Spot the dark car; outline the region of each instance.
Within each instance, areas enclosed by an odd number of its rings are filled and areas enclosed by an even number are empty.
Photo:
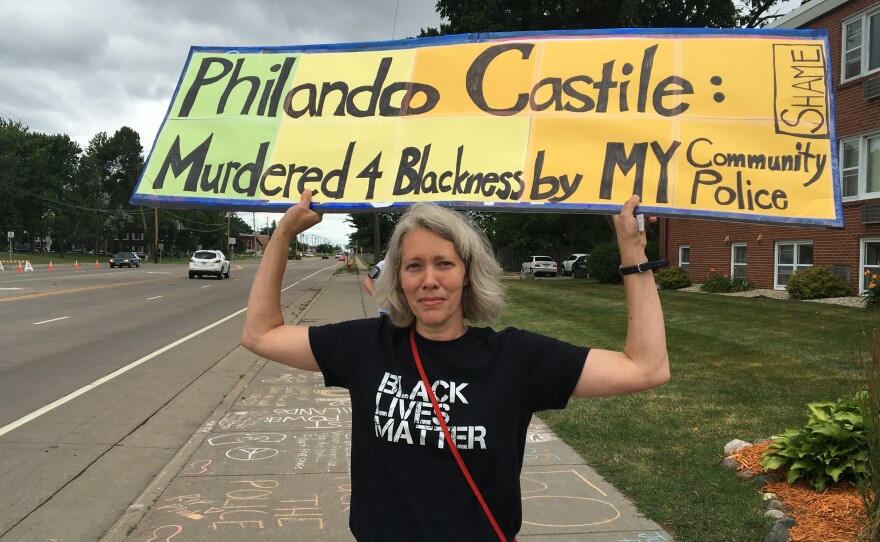
[[[140,259],[132,252],[120,252],[110,257],[109,262],[110,267],[139,267]]]
[[[329,255],[327,253],[323,253],[322,255],[322,259],[329,259]]]

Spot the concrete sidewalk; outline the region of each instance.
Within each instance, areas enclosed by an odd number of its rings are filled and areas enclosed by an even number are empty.
[[[342,541],[353,540],[348,528],[351,405],[346,390],[324,387],[322,376],[254,358],[254,367],[101,541],[216,541],[273,540]],[[673,539],[655,523],[641,516],[627,499],[595,473],[583,460],[535,417],[530,427],[522,477],[523,525],[518,540],[529,542],[593,541],[598,542],[659,542]],[[285,313],[286,321],[314,325],[377,315],[376,305],[362,287],[363,274],[336,274],[298,318]]]

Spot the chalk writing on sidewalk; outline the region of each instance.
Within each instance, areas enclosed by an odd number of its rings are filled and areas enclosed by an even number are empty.
[[[207,499],[197,493],[167,498],[157,507],[157,511],[170,513],[199,522],[205,520],[213,531],[221,531],[229,528],[259,530],[274,527],[283,528],[295,524],[323,531],[325,524],[324,512],[318,496],[314,494],[300,498],[280,498],[276,493],[280,486],[278,481],[271,479],[230,480],[231,489],[225,492],[223,502]]]
[[[198,476],[204,474],[208,472],[208,468],[211,464],[213,460],[199,460],[201,461],[196,461],[187,466],[182,472],[182,474],[187,475]]]
[[[347,418],[351,413],[351,408],[347,407],[334,407],[332,408],[310,408],[288,409],[275,409],[273,412],[279,416],[267,416],[261,421],[268,424],[281,424],[301,422],[305,424],[305,428],[310,429],[328,429],[351,428],[351,419],[342,419],[345,414]]]
[[[523,524],[541,527],[562,528],[580,528],[611,523],[619,519],[622,513],[613,505],[605,500],[608,496],[575,469],[565,470],[531,471],[525,472],[521,475],[523,510]],[[573,515],[571,511],[575,507],[581,511]],[[574,523],[571,518],[578,518]]]
[[[640,533],[637,535],[637,539],[621,539],[616,542],[660,542],[670,540],[661,533],[657,531],[652,532],[654,533]]]
[[[557,454],[553,453],[543,454],[539,454],[537,448],[531,447],[526,447],[524,454],[524,461],[527,462],[532,461],[536,461],[540,458],[550,459],[551,457],[556,463],[561,462],[561,460]]]
[[[153,530],[151,538],[144,542],[169,542],[181,532],[183,531],[183,527],[179,525],[164,525],[166,526],[159,527]]]
[[[530,443],[537,443],[555,441],[559,440],[556,434],[551,430],[541,421],[534,417],[528,428],[526,441]]]
[[[351,489],[350,476],[337,478],[341,482],[337,485],[336,492],[339,496],[339,501],[342,506],[342,512],[349,512],[350,508],[351,494]]]

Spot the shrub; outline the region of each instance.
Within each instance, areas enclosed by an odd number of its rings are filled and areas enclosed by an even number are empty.
[[[797,271],[791,275],[786,286],[790,299],[803,300],[845,296],[850,291],[843,277],[834,274],[825,267],[809,267]]]
[[[729,283],[729,292],[740,292],[752,290],[754,289],[754,285],[749,281],[745,278],[734,277],[730,279]]]
[[[591,276],[597,279],[600,283],[613,284],[618,284],[622,282],[622,278],[619,273],[620,259],[619,249],[616,243],[612,242],[608,242],[596,246],[591,252],[588,261],[588,266]]]
[[[768,471],[784,466],[788,469],[788,483],[792,483],[803,477],[809,485],[819,492],[824,491],[829,482],[838,482],[841,478],[856,482],[864,472],[867,457],[865,427],[862,410],[860,405],[867,393],[865,389],[853,397],[832,402],[815,402],[807,405],[811,413],[807,425],[801,429],[786,429],[785,433],[770,444],[760,464]]]
[[[703,284],[700,286],[700,290],[709,293],[726,293],[729,286],[729,281],[728,277],[714,271],[713,268],[707,276]]]
[[[659,271],[655,276],[655,280],[658,286],[662,289],[678,289],[691,286],[692,282],[687,271],[677,266],[673,266]]]
[[[754,285],[744,278],[729,278],[725,275],[720,274],[712,269],[706,280],[700,287],[701,291],[709,293],[727,293],[747,291],[754,289]]]
[[[876,309],[880,309],[880,276],[869,271],[865,271],[865,275],[869,277],[869,281],[868,286],[864,295],[864,302],[866,307]]]

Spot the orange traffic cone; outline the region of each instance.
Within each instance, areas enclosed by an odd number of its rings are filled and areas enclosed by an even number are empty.
[[[78,260],[75,261],[74,269],[77,270],[79,269]]]
[[[21,273],[23,272],[23,269],[20,260],[18,263],[18,272]]]
[[[53,271],[54,269],[53,265],[51,260],[50,259],[49,266],[49,271]]]
[[[95,268],[98,269],[100,267],[99,264],[98,260],[96,258]]]

